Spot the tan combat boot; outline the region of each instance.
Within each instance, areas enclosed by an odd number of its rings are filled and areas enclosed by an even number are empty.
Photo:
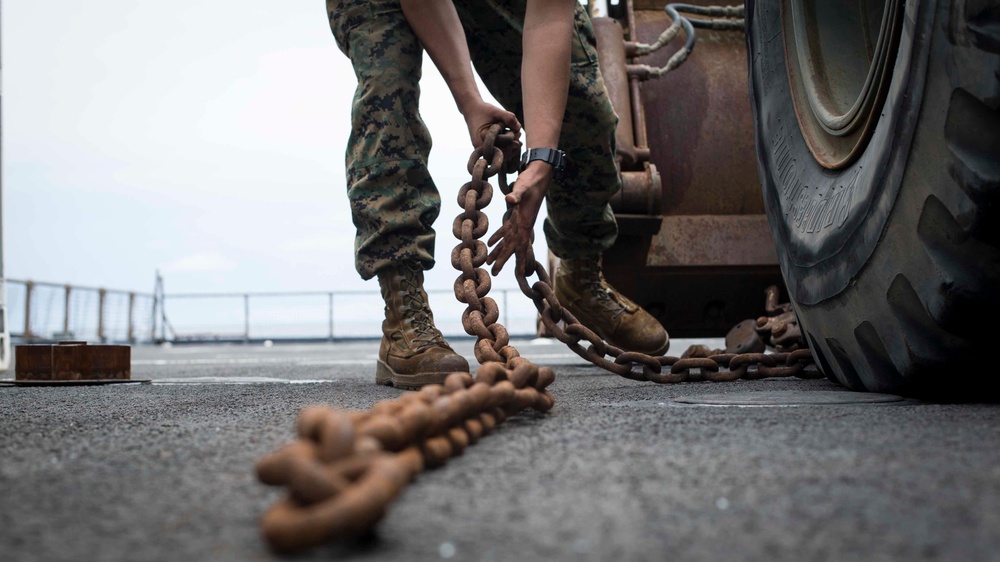
[[[432,313],[427,302],[427,295],[423,288],[423,270],[414,264],[401,264],[378,272],[378,278],[382,296],[385,302],[385,319],[382,326],[383,334],[379,351],[376,373],[376,383],[406,389],[417,389],[425,385],[442,383],[447,375],[455,371],[469,372],[468,361],[452,349],[434,325]]]
[[[662,356],[669,348],[669,335],[658,321],[635,303],[620,293],[603,278],[599,257],[562,260],[555,275],[554,290],[559,303],[570,311],[581,323],[595,332],[608,343],[628,351],[633,351],[655,356]]]

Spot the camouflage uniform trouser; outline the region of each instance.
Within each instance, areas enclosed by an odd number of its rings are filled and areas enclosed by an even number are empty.
[[[327,0],[329,21],[338,46],[351,59],[358,83],[352,106],[352,127],[346,151],[347,188],[357,233],[355,241],[356,267],[363,279],[373,278],[378,270],[400,260],[421,262],[426,270],[433,266],[435,234],[432,226],[440,211],[441,197],[426,167],[432,139],[417,110],[423,49],[400,10],[398,0]],[[568,100],[559,144],[570,160],[564,179],[552,183],[546,198],[547,217],[542,227],[550,250],[562,259],[594,255],[612,246],[618,231],[608,200],[622,186],[615,158],[615,131],[617,120],[598,69],[595,38],[586,9],[578,5]],[[523,108],[520,78],[525,0],[454,0],[464,26],[474,67],[493,96],[507,109],[514,112],[523,123]]]

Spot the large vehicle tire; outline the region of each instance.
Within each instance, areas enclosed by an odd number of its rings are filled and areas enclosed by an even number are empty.
[[[1000,22],[1000,0],[868,0],[780,0],[771,2],[746,0],[746,17],[750,90],[759,171],[766,208],[789,297],[814,358],[828,378],[853,390],[886,392],[938,400],[977,395],[996,377],[992,351],[1000,331]]]

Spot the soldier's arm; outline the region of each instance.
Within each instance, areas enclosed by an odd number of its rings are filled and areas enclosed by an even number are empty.
[[[405,17],[447,84],[459,110],[465,118],[473,145],[478,147],[482,141],[480,129],[499,121],[516,132],[520,132],[520,124],[514,114],[492,105],[483,100],[475,81],[464,30],[451,0],[401,0],[400,4]]]
[[[528,147],[533,148],[557,148],[567,99],[571,54],[571,43],[574,31],[574,8],[577,0],[529,0],[524,20],[523,37],[523,51],[521,79]]]
[[[572,39],[574,32],[574,11],[576,0],[528,0],[523,32],[522,89],[527,137],[527,148],[557,148],[568,94]],[[511,255],[525,255],[531,244],[533,228],[554,172],[552,165],[539,161],[532,161],[519,174],[511,192],[505,198],[507,204],[515,206],[516,213],[490,239],[489,244],[496,245],[486,260],[493,265],[493,273],[497,275]]]

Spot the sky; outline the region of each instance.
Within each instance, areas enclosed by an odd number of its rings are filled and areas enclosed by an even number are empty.
[[[3,267],[7,278],[151,293],[159,270],[167,293],[273,291],[377,290],[376,282],[364,283],[354,268],[352,225],[344,181],[344,157],[355,78],[348,59],[336,48],[321,0],[276,2],[272,0],[139,2],[133,0],[69,1],[3,0],[2,9]],[[458,275],[449,262],[456,243],[450,225],[458,213],[457,190],[470,179],[464,167],[472,150],[463,121],[430,58],[425,56],[421,111],[434,140],[429,166],[444,200],[437,226],[436,267],[427,274],[427,289],[449,289]],[[499,225],[505,206],[498,191],[487,211],[491,234]],[[499,288],[517,287],[509,266],[493,284]],[[548,254],[539,224],[536,230],[535,255],[541,261]],[[483,97],[494,102],[481,84]]]

